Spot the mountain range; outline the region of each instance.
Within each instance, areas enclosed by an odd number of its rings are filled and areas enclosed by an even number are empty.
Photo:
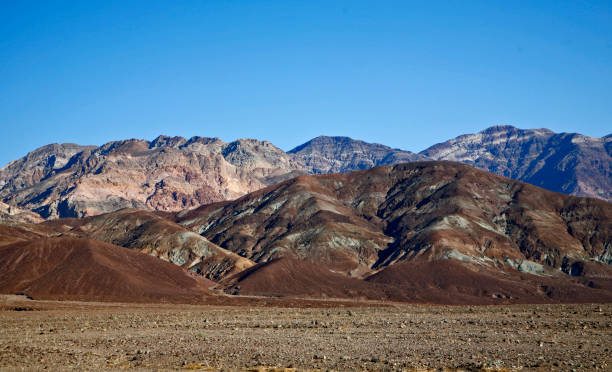
[[[125,299],[123,287],[101,285],[109,281],[96,275],[107,272],[116,279],[138,284],[147,295],[136,296],[134,301],[150,301],[160,296],[169,301],[190,301],[222,295],[327,298],[342,298],[435,303],[515,303],[612,301],[612,204],[602,200],[560,194],[454,162],[425,161],[386,166],[340,174],[298,176],[229,201],[221,201],[178,212],[154,212],[130,209],[81,218],[68,218],[0,226],[0,293],[17,292],[40,298]],[[134,254],[174,264],[185,280],[193,275],[209,281],[206,285],[188,280],[191,290],[178,292],[179,298],[168,296],[172,282],[161,293],[155,292],[150,271],[141,272]],[[86,288],[57,285],[69,269],[72,276],[98,278],[88,282]],[[140,293],[136,286],[127,292]],[[42,283],[57,283],[47,288]],[[51,261],[50,252],[58,252]]]
[[[318,137],[286,152],[265,141],[243,139],[228,143],[216,138],[195,137],[189,138],[161,136],[152,141],[134,139],[111,142],[99,147],[70,144],[51,144],[35,150],[0,169],[0,200],[6,207],[0,209],[2,220],[15,219],[17,214],[27,218],[83,217],[129,208],[157,211],[178,211],[217,201],[230,200],[259,189],[299,175],[312,174],[343,173],[385,165],[428,160],[446,160],[463,162],[492,173],[527,182],[557,192],[612,201],[612,137],[594,138],[572,133],[557,134],[545,129],[523,130],[508,126],[496,126],[476,134],[464,135],[428,148],[419,154],[343,137]]]
[[[333,298],[456,304],[474,304],[612,301],[612,270],[611,137],[595,138],[546,130],[523,130],[502,125],[435,145],[419,154],[343,137],[318,137],[286,153],[265,140],[242,139],[228,143],[216,138],[161,136],[152,141],[138,140],[115,141],[99,147],[55,143],[38,149],[0,169],[0,293],[23,293],[34,298],[146,302],[221,303],[232,298],[278,297]]]

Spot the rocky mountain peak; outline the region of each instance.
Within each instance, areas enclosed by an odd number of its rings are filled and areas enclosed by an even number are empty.
[[[546,129],[520,129],[509,126],[495,126],[478,133],[463,135],[424,150],[421,154],[436,160],[444,160],[464,162],[493,173],[520,180],[562,193],[600,198],[606,200],[612,200],[612,159],[610,147],[603,138],[594,138],[575,133],[556,133]]]
[[[211,145],[221,145],[226,144],[218,138],[215,138],[195,136],[188,139],[178,136],[174,136],[160,135],[152,141],[149,146],[151,149],[162,148],[168,148],[183,149],[187,148],[193,150],[203,150],[202,146]],[[209,151],[204,151],[205,152],[211,152]]]
[[[86,149],[92,149],[96,146],[84,146],[72,143],[55,143],[43,146],[32,151],[22,158],[12,161],[1,169],[0,171],[6,170],[24,165],[31,166],[42,166],[61,167],[75,154]]]
[[[172,147],[177,148],[187,143],[187,139],[179,136],[170,137],[165,135],[161,135],[156,138],[150,143],[149,148]]]
[[[150,143],[148,141],[140,139],[129,139],[125,140],[113,141],[103,145],[94,151],[97,155],[119,154],[135,154],[147,151],[149,148]]]
[[[408,151],[393,149],[384,145],[357,140],[347,137],[336,137],[320,136],[287,152],[312,174],[339,173],[349,172],[355,170],[366,169],[377,166],[403,162],[426,160],[426,157]]]
[[[268,164],[273,166],[286,167],[297,170],[298,166],[292,162],[284,151],[267,141],[263,141],[243,138],[229,143],[223,148],[222,153],[225,159],[232,164],[239,167],[248,166],[249,168],[258,167],[268,168]]]
[[[22,188],[27,188],[39,182],[65,167],[76,154],[88,150],[95,149],[95,146],[83,146],[71,143],[67,143],[59,144],[55,143],[41,147],[30,152],[22,158],[12,161],[0,170],[0,191],[9,193]]]
[[[523,129],[510,125],[496,125],[485,129],[479,133],[487,135],[496,134],[531,134],[550,135],[556,133],[547,128],[531,129]]]
[[[224,144],[224,143],[220,138],[216,137],[210,137],[192,136],[185,144],[186,147],[190,146],[194,144],[207,145],[213,144],[220,145]]]
[[[326,146],[333,145],[348,146],[360,144],[368,144],[364,142],[359,140],[355,140],[349,137],[341,136],[318,136],[307,142],[287,152],[292,154],[299,153],[305,151],[312,151],[321,150],[321,147]]]

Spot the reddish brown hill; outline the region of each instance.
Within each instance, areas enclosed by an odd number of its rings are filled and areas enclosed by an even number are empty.
[[[274,296],[294,296],[320,298],[363,298],[381,300],[387,299],[381,286],[333,272],[328,267],[290,258],[280,258],[254,266],[225,280],[228,293],[239,294]]]
[[[0,247],[0,293],[24,293],[37,299],[95,300],[129,302],[156,302],[201,303],[211,296],[208,288],[212,283],[200,277],[195,277],[177,266],[125,248],[86,239],[60,238],[44,238],[27,242],[22,242]]]
[[[543,277],[524,273],[495,271],[488,268],[463,264],[455,260],[420,261],[404,261],[388,267],[366,279],[367,282],[374,283],[385,288],[389,298],[400,301],[449,304],[483,304],[516,303],[587,302],[612,302],[612,287],[605,281],[595,285],[591,282],[582,278]]]
[[[234,201],[211,204],[192,211],[177,214],[175,220],[208,238],[211,242],[258,263],[264,263],[280,257],[288,257],[323,265],[348,276],[363,278],[382,269],[381,278],[400,268],[386,270],[397,265],[411,274],[407,276],[392,274],[397,279],[396,288],[386,292],[388,298],[412,301],[463,303],[484,302],[475,298],[509,298],[514,301],[583,301],[609,298],[612,276],[612,205],[602,200],[573,197],[552,192],[527,184],[491,174],[463,164],[447,162],[420,162],[378,168],[346,174],[299,177],[247,195]],[[422,277],[423,286],[405,286],[414,281],[412,275],[436,271],[444,274]],[[463,284],[455,286],[436,285],[442,279]],[[272,266],[263,266],[272,278]],[[307,287],[310,279],[306,278],[300,286]],[[386,287],[395,284],[383,280]]]
[[[176,221],[208,238],[211,242],[257,262],[264,262],[276,257],[289,256],[328,265],[336,270],[360,276],[372,269],[378,269],[402,260],[420,257],[434,259],[447,258],[468,262],[477,262],[494,267],[516,268],[524,272],[556,274],[560,269],[567,273],[573,262],[594,260],[608,267],[612,260],[612,204],[599,200],[567,196],[491,174],[463,164],[446,162],[421,162],[377,168],[345,174],[299,177],[253,193],[234,201],[207,205],[190,212],[177,214]]]
[[[234,274],[254,265],[251,261],[210,242],[204,237],[154,213],[135,209],[124,209],[114,212],[80,219],[74,218],[65,218],[47,221],[37,224],[23,224],[16,226],[0,225],[0,246],[19,241],[33,240],[37,238],[59,236],[92,239],[139,251],[162,259],[204,276],[209,279],[216,280],[222,277]]]
[[[4,225],[0,224],[0,246],[7,245],[16,242],[26,241],[39,238],[42,236],[35,232],[31,231],[19,226],[12,226]]]
[[[302,297],[394,301],[418,303],[454,304],[544,303],[565,302],[569,299],[573,302],[612,302],[612,287],[603,282],[604,287],[582,280],[565,280],[549,277],[544,278],[519,272],[510,273],[496,272],[486,268],[462,264],[454,260],[447,260],[402,262],[388,267],[364,280],[349,277],[332,271],[328,267],[290,258],[280,258],[259,264],[225,280],[223,284],[227,292],[233,294],[284,297]]]
[[[206,238],[191,231],[182,226],[161,217],[151,212],[129,209],[125,209],[116,212],[85,218],[80,220],[68,219],[65,223],[61,223],[64,219],[44,222],[45,226],[53,227],[62,232],[64,236],[82,237],[96,240],[136,250],[162,259],[203,275],[212,280],[239,272],[253,265],[249,260],[209,242]]]

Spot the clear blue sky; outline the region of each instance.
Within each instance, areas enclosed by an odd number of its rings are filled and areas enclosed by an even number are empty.
[[[578,132],[597,137],[612,132],[612,1],[529,1],[327,1],[20,1],[0,0],[0,166],[42,145],[54,142],[101,144],[114,139],[135,138],[153,139],[157,134],[215,136],[228,140],[246,137],[265,139],[286,150],[318,135],[343,135],[414,151],[458,135],[478,131],[495,124],[510,124],[524,128],[547,127],[556,131]]]

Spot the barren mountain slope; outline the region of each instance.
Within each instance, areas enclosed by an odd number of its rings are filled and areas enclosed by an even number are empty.
[[[95,300],[130,302],[186,302],[201,303],[212,294],[207,288],[211,283],[204,278],[196,276],[174,265],[128,249],[86,239],[56,238],[43,238],[26,242],[22,242],[0,247],[0,293],[24,293],[37,299]]]
[[[344,175],[331,176],[302,176],[265,189],[257,191],[234,201],[209,204],[192,211],[177,213],[177,221],[218,245],[256,262],[264,262],[273,258],[287,256],[329,265],[333,269],[359,276],[370,268],[378,260],[378,252],[393,240],[384,234],[379,221],[375,218],[370,221],[360,216],[351,204],[337,198],[336,188],[320,181],[337,180],[339,185],[343,184]],[[373,183],[366,186],[375,194],[377,188],[384,185]]]
[[[562,133],[558,134],[546,129],[523,130],[508,126],[495,126],[476,134],[463,135],[451,140],[433,146],[420,153],[435,160],[447,160],[464,162],[493,173],[530,183],[554,191],[581,196],[597,197],[612,202],[612,139],[608,136],[601,138],[589,137],[574,133]]]
[[[43,217],[79,217],[117,210],[125,207],[169,211],[174,211],[207,203],[236,197],[299,174],[299,166],[282,151],[268,142],[245,139],[227,143],[215,138],[194,137],[190,139],[160,136],[152,142],[141,140],[130,140],[111,142],[97,148],[66,144],[45,146],[10,164],[0,170],[0,200],[10,205],[35,211]]]
[[[345,172],[380,165],[426,159],[421,155],[342,137],[318,137],[295,149],[290,153],[285,153],[268,142],[246,139],[225,143],[217,138],[193,137],[189,138],[161,136],[150,142],[136,139],[111,142],[99,147],[70,144],[54,144],[42,147],[0,169],[0,200],[15,210],[19,208],[37,213],[30,216],[25,214],[0,217],[7,221],[33,221],[31,217],[37,214],[45,218],[89,216],[126,208],[166,211],[176,211],[216,201],[231,199],[300,174],[313,173]]]
[[[543,303],[568,302],[601,302],[612,301],[612,287],[608,285],[604,288],[586,285],[579,280],[571,278],[545,277],[524,273],[507,274],[495,268],[477,267],[455,260],[443,259],[428,261],[419,260],[405,261],[388,266],[363,280],[344,276],[330,269],[327,265],[310,263],[306,261],[283,257],[261,263],[242,272],[222,280],[221,285],[229,294],[253,295],[279,297],[335,298],[422,303],[457,304]]]
[[[314,174],[343,173],[358,170],[368,169],[377,166],[416,161],[429,160],[425,156],[402,150],[394,149],[380,144],[370,143],[345,137],[337,137],[319,136],[293,149],[288,152],[300,165],[310,173]]]
[[[557,281],[589,291],[588,286],[612,291],[612,205],[601,200],[572,197],[547,191],[527,184],[490,174],[463,164],[446,162],[420,162],[371,169],[352,173],[301,177],[252,193],[234,201],[213,204],[177,214],[176,220],[206,237],[215,244],[260,263],[283,257],[291,257],[325,265],[335,271],[358,277],[405,262],[405,270],[418,262],[435,262],[440,266],[447,259],[485,279],[501,275],[511,282],[534,276]],[[531,283],[528,287],[535,291],[537,280],[524,279]],[[518,290],[503,296],[515,296],[529,291]]]
[[[424,303],[459,304],[539,303],[576,302],[597,303],[612,301],[612,286],[609,279],[603,280],[596,284],[583,278],[564,277],[560,275],[545,276],[501,270],[481,265],[476,267],[459,260],[447,260],[422,261],[424,260],[404,261],[389,266],[367,278],[366,282],[376,284],[380,287],[384,288],[388,298],[401,301]],[[611,270],[607,270],[605,276],[610,279]]]
[[[38,233],[21,226],[15,226],[0,224],[0,246],[8,245],[17,242],[21,242],[33,240],[43,237],[44,235]]]

